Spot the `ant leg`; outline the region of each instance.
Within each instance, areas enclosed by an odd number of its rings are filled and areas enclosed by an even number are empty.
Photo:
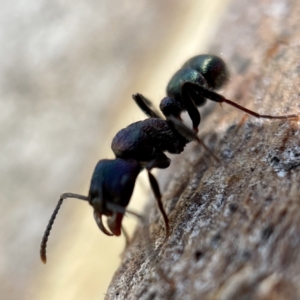
[[[181,122],[176,119],[175,117],[171,116],[170,116],[166,118],[168,119],[166,120],[170,121],[180,135],[181,135],[189,141],[193,141],[194,140],[198,142],[213,158],[219,163],[220,161],[203,142],[197,135],[197,134],[186,126]]]
[[[61,195],[59,200],[52,214],[45,231],[42,240],[40,248],[40,257],[43,263],[46,264],[47,260],[46,250],[47,246],[48,239],[53,225],[59,210],[63,202],[66,198],[75,198],[81,200],[87,201],[89,200],[87,196],[71,193],[65,193]]]
[[[148,169],[148,175],[151,187],[157,201],[158,207],[162,215],[164,220],[165,226],[166,235],[164,241],[165,242],[170,235],[169,222],[168,217],[164,209],[161,198],[161,193],[157,181],[150,171]]]
[[[170,160],[165,154],[161,152],[162,153],[157,153],[157,158],[151,161],[147,164],[146,168],[148,172],[148,176],[151,188],[155,196],[158,206],[159,209],[163,217],[165,225],[166,236],[164,241],[166,241],[170,234],[169,223],[169,221],[166,213],[163,206],[161,198],[162,198],[159,186],[157,181],[151,172],[150,172],[152,168],[167,168],[170,164]]]
[[[156,118],[163,119],[163,118],[160,113],[156,111],[153,107],[153,103],[141,94],[137,93],[137,94],[132,95],[133,100],[135,101],[138,106],[148,117],[152,118]]]
[[[227,99],[221,95],[196,84],[190,83],[186,83],[185,85],[189,86],[195,90],[201,95],[213,101],[221,103],[224,102],[251,115],[257,118],[274,119],[286,119],[297,120],[299,119],[298,115],[294,114],[279,116],[268,115],[264,115],[257,113],[242,106],[228,99]]]
[[[197,134],[198,130],[198,127],[201,121],[201,117],[200,113],[191,96],[189,92],[189,86],[186,82],[182,87],[181,95],[184,103],[184,105],[192,121],[193,125],[193,129]]]

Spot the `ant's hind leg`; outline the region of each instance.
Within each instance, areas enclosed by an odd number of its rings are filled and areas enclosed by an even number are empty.
[[[273,116],[275,115],[263,115],[248,109],[224,97],[223,96],[204,87],[196,84],[190,83],[186,83],[186,85],[192,88],[204,97],[216,102],[221,103],[223,102],[228,104],[251,115],[257,118],[272,119],[281,119],[288,120],[286,119],[295,120],[299,120],[299,116],[297,114],[283,115]]]

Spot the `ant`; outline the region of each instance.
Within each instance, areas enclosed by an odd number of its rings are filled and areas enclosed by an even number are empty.
[[[111,160],[105,159],[99,161],[96,166],[92,177],[88,196],[70,193],[65,193],[61,195],[57,205],[50,219],[42,240],[40,252],[41,260],[46,264],[46,248],[49,235],[58,212],[65,198],[74,198],[88,202],[94,208],[94,218],[100,230],[108,236],[120,236],[122,231],[127,241],[127,234],[122,225],[122,221],[126,212],[142,219],[140,215],[127,209],[137,177],[143,169],[147,170],[150,185],[165,223],[166,239],[170,236],[169,222],[161,200],[161,193],[157,181],[151,172],[153,168],[165,169],[169,167],[171,160],[163,153],[167,151],[174,154],[180,154],[189,142],[196,141],[208,151],[210,151],[197,136],[198,127],[201,120],[197,107],[205,104],[206,98],[218,102],[225,102],[258,118],[279,119],[298,119],[297,115],[276,116],[262,115],[247,109],[227,99],[213,91],[223,85],[228,80],[228,72],[225,64],[221,58],[211,55],[198,55],[187,61],[179,71],[174,74],[167,86],[167,97],[161,100],[160,108],[166,119],[153,109],[151,102],[141,94],[133,94],[133,99],[140,108],[149,118],[145,120],[136,122],[119,131],[113,139],[111,146],[116,158]],[[183,110],[187,111],[193,123],[193,131],[181,122],[180,114]],[[104,225],[102,219],[103,215],[107,216],[107,224],[109,231]],[[219,161],[212,153],[211,155]]]
[[[241,110],[257,118],[276,119],[294,119],[298,120],[298,116],[294,114],[281,116],[263,115],[250,110],[234,102],[213,91],[218,89],[224,85],[229,79],[229,73],[225,63],[220,57],[213,55],[203,54],[191,58],[173,75],[166,87],[166,96],[160,101],[160,109],[165,117],[173,116],[181,121],[180,115],[182,111],[187,111],[192,121],[194,131],[198,133],[198,127],[201,121],[201,117],[197,107],[205,105],[207,99],[220,103],[224,102]],[[132,96],[135,102],[146,115],[153,117],[152,103],[142,95],[138,93]],[[159,113],[155,112],[156,117],[159,117]]]
[[[161,200],[161,193],[157,181],[151,172],[152,168],[157,168],[164,169],[169,167],[171,160],[163,153],[167,151],[174,154],[179,154],[183,151],[186,144],[194,140],[203,145],[208,150],[202,142],[193,131],[175,118],[171,116],[166,119],[152,117],[145,120],[136,122],[119,131],[113,139],[111,147],[116,157],[115,159],[104,159],[99,161],[96,166],[92,177],[88,196],[70,193],[65,193],[61,195],[57,205],[50,219],[42,240],[40,252],[41,260],[46,264],[46,249],[48,238],[57,214],[65,198],[73,198],[86,201],[94,208],[94,218],[100,230],[105,234],[109,236],[120,236],[122,231],[128,243],[128,236],[122,225],[122,221],[126,212],[142,219],[142,217],[136,213],[126,209],[131,197],[137,177],[142,170],[146,168],[149,178],[150,184],[165,224],[166,238],[169,238],[169,222]],[[102,219],[103,215],[107,216],[107,224],[109,231],[104,225]]]

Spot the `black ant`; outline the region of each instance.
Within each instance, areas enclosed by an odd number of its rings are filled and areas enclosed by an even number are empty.
[[[181,121],[180,116],[182,111],[186,110],[192,120],[194,132],[198,132],[198,127],[201,121],[201,117],[197,107],[205,105],[207,99],[220,103],[224,102],[237,108],[257,118],[276,119],[298,119],[298,116],[294,114],[281,116],[262,115],[248,109],[213,91],[223,86],[228,81],[229,75],[225,62],[217,56],[204,54],[196,56],[190,59],[173,75],[166,88],[166,92],[167,96],[160,101],[160,109],[165,117],[173,116]],[[132,96],[137,104],[148,116],[153,117],[152,103],[141,94],[136,94]],[[156,117],[159,117],[159,113],[155,112]]]
[[[137,176],[143,168],[147,170],[149,181],[165,223],[166,240],[169,236],[169,222],[161,200],[161,193],[157,182],[151,171],[154,168],[164,169],[169,167],[171,160],[164,154],[165,150],[170,153],[179,154],[183,151],[186,144],[194,140],[201,144],[209,151],[196,134],[200,121],[200,114],[196,106],[204,105],[207,98],[217,102],[225,102],[256,117],[274,119],[298,119],[296,115],[277,116],[261,115],[247,109],[235,103],[212,91],[222,86],[228,78],[228,74],[225,64],[220,58],[210,55],[199,55],[187,61],[183,66],[171,79],[167,87],[167,96],[161,102],[160,108],[167,119],[163,119],[153,108],[150,101],[140,94],[132,95],[137,104],[150,118],[132,124],[118,132],[114,138],[111,147],[117,158],[110,160],[100,160],[97,165],[92,176],[90,188],[88,196],[69,193],[62,194],[50,219],[42,240],[40,254],[42,261],[46,264],[46,246],[51,229],[62,202],[67,198],[75,198],[89,202],[94,209],[94,218],[100,230],[105,234],[111,236],[119,236],[122,231],[126,238],[127,234],[122,226],[122,221],[126,212],[141,218],[139,215],[126,209],[132,194]],[[193,122],[194,131],[185,126],[180,120],[180,114],[182,110],[187,110]],[[107,216],[107,223],[109,230],[103,225],[102,215]],[[216,157],[212,155],[217,161]]]

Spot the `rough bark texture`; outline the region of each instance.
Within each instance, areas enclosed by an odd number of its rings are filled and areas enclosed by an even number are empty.
[[[300,172],[300,134],[298,121],[259,120],[252,117],[243,118],[243,113],[224,104],[222,110],[217,104],[200,126],[200,137],[222,161],[218,164],[197,144],[191,143],[183,154],[172,158],[172,166],[167,170],[161,171],[158,177],[163,191],[163,201],[170,220],[171,237],[163,244],[164,228],[162,220],[153,201],[147,210],[150,225],[151,247],[145,245],[144,231],[139,228],[132,242],[123,254],[123,261],[113,280],[107,294],[106,299],[292,299],[300,299],[300,201],[299,194]],[[234,0],[228,12],[211,53],[223,53],[232,74],[231,81],[222,93],[228,98],[261,113],[274,114],[299,113],[300,55],[300,9],[298,0],[249,1]]]

